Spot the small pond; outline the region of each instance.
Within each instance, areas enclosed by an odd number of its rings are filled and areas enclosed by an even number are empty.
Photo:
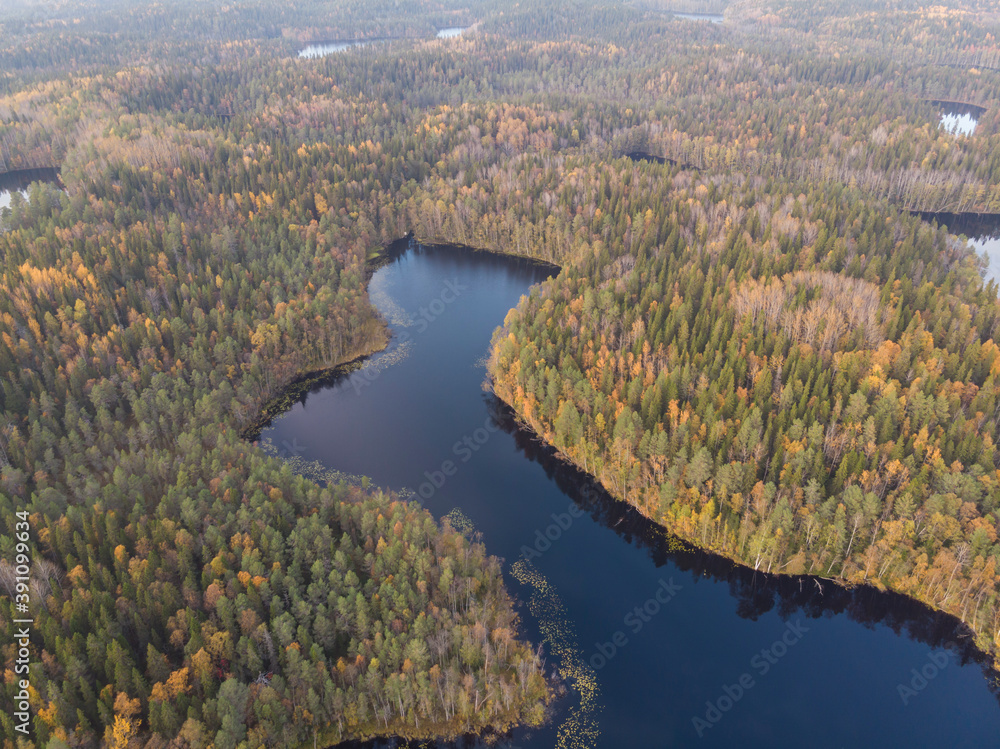
[[[12,171],[0,174],[0,213],[5,209],[10,207],[14,194],[19,193],[27,199],[29,186],[35,182],[59,182],[59,171],[54,168],[41,168],[39,169],[28,169]]]
[[[970,136],[975,132],[979,118],[986,110],[982,107],[966,103],[940,100],[932,102],[940,109],[940,116],[939,125],[942,130],[956,136]]]

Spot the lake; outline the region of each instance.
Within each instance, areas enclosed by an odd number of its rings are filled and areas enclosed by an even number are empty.
[[[482,387],[490,335],[520,297],[555,271],[551,266],[464,249],[401,243],[389,249],[387,262],[371,278],[369,294],[392,328],[393,342],[359,369],[308,390],[260,436],[276,452],[297,461],[311,461],[407,493],[437,517],[480,533],[488,551],[503,558],[506,584],[517,601],[524,637],[544,645],[548,664],[563,669],[568,693],[555,704],[551,721],[540,730],[517,729],[496,746],[548,749],[558,746],[605,747],[817,748],[912,746],[982,747],[995,745],[1000,731],[1000,706],[955,619],[931,613],[917,603],[862,587],[848,591],[814,578],[773,578],[689,549],[604,492],[515,423],[510,410]]]
[[[976,128],[978,121],[976,117],[969,113],[946,113],[941,115],[940,126],[947,132],[954,135],[972,135]]]
[[[313,42],[298,52],[298,57],[312,59],[323,57],[331,54],[343,52],[356,47],[363,47],[373,43],[389,41],[389,38],[373,38],[362,40],[339,40],[324,42]],[[437,32],[436,37],[442,39],[453,38],[462,34],[469,27],[450,27],[441,29]]]
[[[988,261],[986,280],[994,280],[1000,283],[1000,226],[994,226],[989,232],[976,235],[969,238],[969,244],[973,246],[980,255],[985,255]]]
[[[947,101],[934,101],[941,111],[939,126],[949,134],[970,136],[974,133],[978,123],[978,118],[985,110],[978,106]]]
[[[974,214],[943,214],[921,213],[921,217],[928,221],[934,221],[947,227],[950,233],[966,237],[970,245],[982,256],[986,256],[988,263],[985,274],[985,280],[996,280],[1000,285],[1000,216],[982,216]]]
[[[27,190],[15,188],[11,189],[0,190],[0,209],[2,209],[10,207],[12,197],[14,193],[20,193],[25,198],[27,198]]]
[[[625,157],[633,161],[645,161],[653,163],[664,164],[669,161],[671,164],[676,163],[674,160],[648,153],[644,151],[631,151],[625,154]]]
[[[27,199],[29,186],[34,182],[56,182],[59,178],[59,170],[52,168],[42,168],[40,169],[29,169],[12,171],[0,174],[0,210],[10,207],[11,201],[14,193],[19,193]]]
[[[322,57],[331,54],[342,52],[355,47],[362,47],[374,42],[385,41],[382,39],[368,39],[370,40],[348,41],[314,42],[309,45],[298,52],[298,57],[313,59]]]
[[[675,17],[681,19],[699,21],[708,21],[717,24],[721,24],[724,22],[724,18],[722,14],[695,13],[671,12],[670,13]]]
[[[676,165],[680,164],[683,168],[687,169],[698,170],[698,167],[688,164],[683,164],[672,158],[660,156],[643,151],[631,151],[623,155],[627,158],[636,162],[647,162],[651,163]]]

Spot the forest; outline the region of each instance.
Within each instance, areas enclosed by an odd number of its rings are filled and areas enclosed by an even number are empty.
[[[475,538],[369,483],[317,483],[247,440],[269,404],[301,375],[334,368],[384,347],[387,328],[367,299],[366,280],[383,247],[404,236],[528,256],[562,267],[509,314],[491,344],[491,385],[525,423],[618,497],[679,537],[762,571],[823,576],[897,591],[964,620],[985,653],[1000,654],[1000,457],[995,453],[1000,405],[997,286],[968,244],[916,213],[1000,214],[1000,84],[997,7],[986,1],[944,7],[906,0],[879,14],[858,0],[695,2],[370,2],[103,3],[66,1],[46,15],[20,0],[0,9],[0,173],[57,168],[58,182],[36,182],[0,213],[0,584],[0,631],[7,698],[14,701],[16,512],[30,513],[36,664],[31,692],[32,738],[16,743],[11,714],[0,713],[5,747],[295,747],[377,736],[452,737],[542,723],[553,691],[542,652],[524,639],[497,559]],[[981,107],[974,136],[955,136],[938,128],[941,100]],[[365,46],[307,61],[296,54],[308,41],[371,40]],[[721,25],[674,18],[676,9],[723,13]],[[435,40],[437,28],[475,25],[459,38]]]

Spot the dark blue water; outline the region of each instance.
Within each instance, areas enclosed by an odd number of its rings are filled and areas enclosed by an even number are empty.
[[[519,601],[524,635],[537,643],[555,633],[563,647],[545,646],[550,664],[564,668],[568,690],[545,729],[514,732],[499,745],[550,749],[555,746],[622,747],[996,747],[1000,733],[1000,708],[982,668],[970,659],[969,639],[949,620],[901,598],[864,589],[844,591],[825,581],[771,578],[740,569],[716,557],[683,550],[663,532],[609,498],[514,424],[506,407],[481,389],[490,334],[524,293],[552,271],[529,263],[461,249],[414,247],[398,254],[371,279],[372,298],[392,324],[395,341],[364,368],[306,396],[261,435],[283,451],[348,473],[370,476],[375,484],[410,492],[436,516],[472,522],[491,553],[504,557],[508,588]],[[548,580],[550,595],[518,580]],[[532,567],[511,567],[527,550]]]

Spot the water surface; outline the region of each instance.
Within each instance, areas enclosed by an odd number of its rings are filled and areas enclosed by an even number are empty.
[[[558,632],[570,646],[559,658],[546,641],[547,663],[571,667],[568,695],[557,704],[552,721],[541,730],[515,730],[504,746],[545,749],[561,746],[608,747],[817,748],[914,746],[995,747],[1000,730],[1000,708],[980,666],[970,660],[965,632],[950,618],[932,614],[918,604],[863,588],[845,592],[826,581],[769,578],[708,555],[688,551],[625,505],[614,501],[513,422],[509,409],[481,388],[490,335],[523,294],[553,271],[549,267],[462,249],[412,246],[395,252],[371,280],[370,296],[392,326],[394,341],[362,369],[307,394],[261,435],[284,454],[372,478],[375,484],[409,492],[435,516],[478,529],[489,551],[503,558],[508,589],[518,598],[524,636],[541,643],[543,629]],[[511,571],[522,556],[530,557],[532,576]],[[595,686],[593,702],[581,701],[580,683]],[[530,581],[545,578],[551,595],[541,597]],[[921,670],[934,675],[929,681],[912,683]]]
[[[985,257],[988,263],[985,276],[987,281],[992,280],[996,281],[1000,284],[1000,226],[995,231],[988,235],[982,235],[970,238],[968,243],[976,249],[978,254]]]
[[[977,126],[978,120],[973,114],[967,113],[945,113],[941,115],[940,126],[947,132],[953,135],[963,135],[968,136],[973,134]]]
[[[931,101],[941,112],[939,123],[940,128],[951,135],[960,136],[970,136],[975,132],[979,117],[986,111],[983,107],[969,103],[943,100]]]
[[[986,216],[974,214],[941,214],[921,213],[924,220],[933,221],[945,226],[950,233],[965,237],[970,245],[981,256],[985,258],[987,265],[984,276],[986,281],[994,280],[1000,285],[1000,216]]]
[[[12,196],[15,194],[20,194],[23,198],[27,199],[28,195],[26,189],[10,189],[0,190],[0,209],[9,208],[11,204]]]
[[[460,36],[469,27],[450,27],[441,29],[437,32],[436,36],[441,39],[452,38]]]
[[[56,182],[60,179],[58,170],[53,168],[17,170],[0,174],[0,213],[4,209],[9,208],[15,194],[20,194],[24,199],[28,199],[30,185],[35,182]]]
[[[370,40],[348,41],[316,42],[309,45],[298,52],[298,57],[313,59],[323,57],[328,55],[345,51],[354,47],[363,47],[370,43],[383,40],[374,39]]]
[[[724,22],[724,18],[722,14],[694,13],[672,12],[670,13],[675,17],[681,19],[697,21],[708,21],[715,24],[721,24]]]

